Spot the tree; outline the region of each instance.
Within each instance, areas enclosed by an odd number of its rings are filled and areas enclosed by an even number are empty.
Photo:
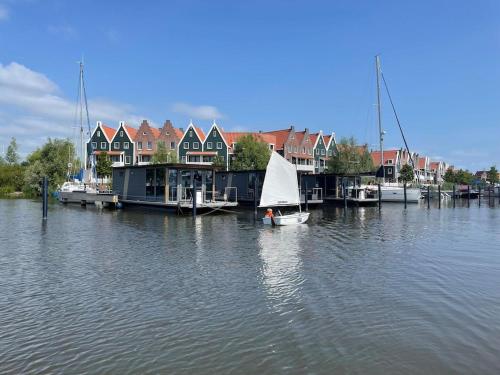
[[[250,134],[240,138],[236,144],[234,151],[234,158],[231,164],[231,170],[237,171],[246,170],[262,170],[266,169],[271,153],[266,143],[260,141],[255,137]]]
[[[405,182],[411,182],[414,180],[415,176],[414,172],[413,167],[408,164],[406,164],[401,168],[400,173],[400,178],[399,176],[400,181]]]
[[[223,168],[225,169],[226,167],[226,162],[221,156],[217,155],[212,159],[212,164],[214,167]]]
[[[20,158],[18,154],[18,146],[15,138],[13,137],[12,137],[5,156],[5,160],[8,164],[13,165],[15,165],[19,163]]]
[[[357,145],[356,141],[352,136],[350,139],[342,138],[337,146],[337,151],[328,161],[328,171],[337,174],[354,174],[373,171],[374,168],[371,156],[366,145],[362,146]]]
[[[154,155],[152,156],[151,161],[152,164],[171,163],[177,163],[178,161],[176,153],[173,151],[167,151],[167,149],[164,142],[160,141],[157,145],[157,149]]]
[[[445,173],[443,177],[444,181],[450,183],[456,183],[456,175],[452,168],[448,168]]]
[[[111,176],[112,174],[112,163],[111,159],[107,153],[102,153],[97,156],[96,165],[96,169],[97,177],[104,177]]]
[[[32,152],[27,158],[28,166],[25,172],[25,182],[28,188],[35,190],[34,188],[39,185],[41,177],[47,176],[49,181],[49,185],[51,189],[55,189],[59,185],[63,183],[67,177],[68,169],[68,163],[72,163],[72,165],[79,165],[79,161],[75,156],[75,148],[71,141],[67,139],[55,139],[53,140],[49,138],[47,142],[41,147]]]
[[[474,179],[474,176],[470,172],[466,170],[460,169],[455,174],[455,179],[456,183],[466,185],[470,185]]]
[[[487,181],[491,183],[489,184],[495,184],[499,182],[498,169],[497,171],[496,166],[492,166],[488,172],[487,173]]]

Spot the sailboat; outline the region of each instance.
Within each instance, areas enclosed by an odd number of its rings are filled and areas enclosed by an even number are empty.
[[[383,139],[385,132],[382,128],[381,113],[380,82],[381,71],[380,64],[380,59],[378,55],[375,57],[376,63],[377,91],[377,102],[378,124],[380,147],[380,168],[382,175],[382,182],[380,190],[381,196],[381,201],[392,202],[404,202],[405,196],[404,188],[399,186],[391,186],[385,183],[385,177],[384,161],[383,146]],[[406,201],[409,203],[418,203],[421,197],[421,191],[417,188],[406,188]],[[409,150],[401,127],[400,126],[401,133],[413,167],[413,161]]]
[[[281,226],[288,225],[303,224],[308,220],[310,213],[301,211],[300,198],[296,167],[276,152],[273,151],[269,160],[266,170],[260,201],[260,207],[298,206],[298,212],[286,215],[267,216],[263,218],[263,223],[269,225],[276,225]]]

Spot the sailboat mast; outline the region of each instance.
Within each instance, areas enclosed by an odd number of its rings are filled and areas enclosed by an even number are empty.
[[[84,148],[83,125],[83,62],[80,62],[79,89],[79,106],[80,128],[80,164],[82,169],[86,169],[86,164]]]
[[[380,86],[380,60],[379,55],[375,55],[376,65],[376,69],[377,91],[377,101],[378,123],[379,132],[380,152],[380,156],[382,171],[382,179],[385,183],[385,172],[384,168],[383,143],[383,136],[384,134],[382,128],[381,113],[381,109]]]

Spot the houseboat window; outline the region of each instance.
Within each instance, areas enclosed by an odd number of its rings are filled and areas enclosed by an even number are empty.
[[[147,143],[147,149],[150,150],[152,149],[152,143],[153,142],[149,141]]]
[[[169,172],[168,176],[169,184],[169,200],[172,201],[177,201],[177,178],[178,174],[176,169],[170,169]]]
[[[119,149],[120,147],[120,143],[118,142],[114,142],[114,147],[115,149]]]
[[[165,193],[165,169],[163,168],[157,168],[156,171],[156,197],[160,197],[158,198],[164,197]]]
[[[129,149],[129,142],[124,142],[124,144],[123,145],[124,149]]]
[[[175,149],[175,142],[170,142],[170,148],[171,150]]]
[[[207,142],[207,149],[212,149],[212,142]]]
[[[146,169],[146,196],[154,196],[155,192],[154,181],[155,183],[155,169],[151,169],[153,168],[149,169]]]
[[[222,149],[222,142],[217,142],[217,149]]]
[[[137,148],[138,150],[142,150],[142,142],[137,142]]]
[[[107,143],[105,142],[101,142],[101,149],[106,149],[107,147]]]
[[[98,129],[97,133],[97,137],[100,137],[101,135],[100,131]]]
[[[92,150],[98,149],[97,148],[97,142],[92,142],[91,144]]]
[[[131,157],[129,156],[125,156],[125,164],[130,164],[131,160]]]
[[[199,149],[199,143],[197,142],[193,142],[193,149]]]
[[[120,131],[120,137],[123,137],[123,131]]]
[[[184,142],[184,144],[183,145],[184,149],[189,149],[189,142]]]

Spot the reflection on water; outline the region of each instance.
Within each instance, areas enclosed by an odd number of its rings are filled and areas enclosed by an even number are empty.
[[[329,207],[312,211],[307,226],[271,228],[254,221],[252,211],[232,215],[178,216],[155,210],[129,209],[114,211],[51,204],[47,223],[42,223],[40,202],[0,200],[0,374],[80,373],[155,374],[305,374],[355,373],[360,374],[424,374],[437,373],[500,374],[498,351],[500,347],[500,269],[500,209],[471,202],[471,209],[462,207],[427,210],[426,205],[411,205],[405,212],[400,205],[384,205],[381,212],[376,208],[347,209]]]

